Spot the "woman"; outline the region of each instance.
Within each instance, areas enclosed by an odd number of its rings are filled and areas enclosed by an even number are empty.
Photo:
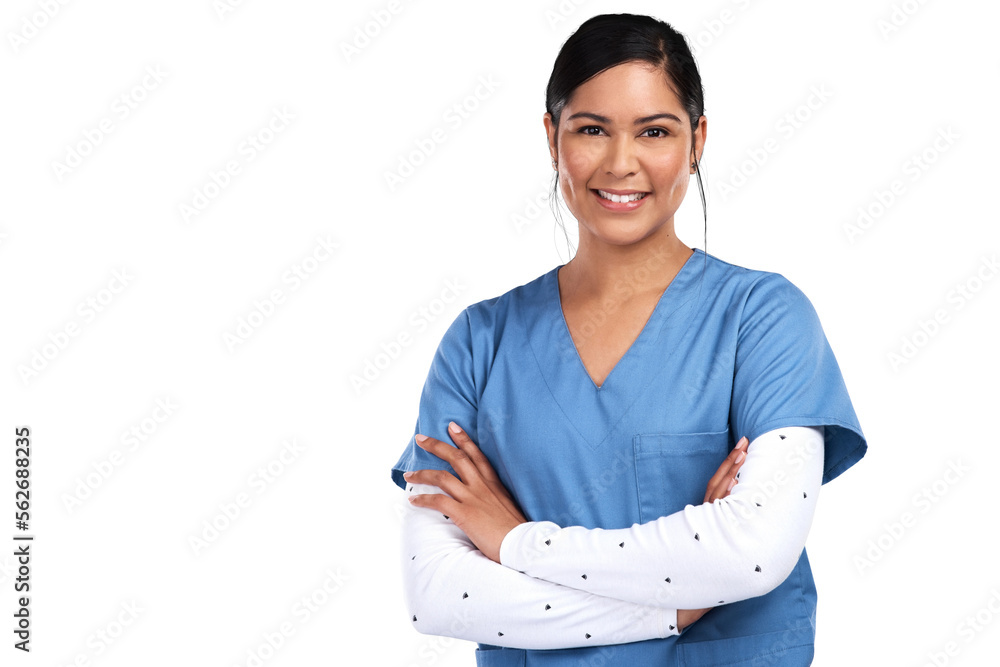
[[[500,296],[467,307],[445,333],[421,395],[416,433],[391,473],[415,508],[404,521],[403,550],[407,604],[416,630],[478,641],[479,665],[809,665],[814,651],[816,593],[804,547],[820,486],[856,463],[868,449],[834,356],[808,298],[779,274],[737,267],[686,246],[674,234],[674,213],[682,202],[690,175],[697,174],[707,132],[700,77],[684,38],[664,22],[625,14],[590,18],[563,44],[549,80],[544,121],[560,190],[580,229],[579,250],[570,262]]]

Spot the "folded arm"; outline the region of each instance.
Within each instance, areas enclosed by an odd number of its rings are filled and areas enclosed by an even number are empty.
[[[441,635],[499,646],[527,649],[552,649],[625,643],[664,637],[678,633],[675,610],[617,600],[534,578],[494,562],[482,554],[460,528],[434,509],[415,507],[407,512],[403,520],[402,560],[406,603],[414,628],[425,634]],[[436,487],[411,483],[407,491],[408,495],[444,492]]]
[[[623,529],[605,530],[573,526],[564,528],[547,521],[521,523],[507,533],[501,544],[499,556],[502,565],[545,581],[620,600],[675,609],[710,607],[766,594],[784,581],[801,556],[812,519],[822,476],[824,456],[822,427],[792,427],[771,430],[751,442],[736,485],[725,499],[686,508],[671,515]]]

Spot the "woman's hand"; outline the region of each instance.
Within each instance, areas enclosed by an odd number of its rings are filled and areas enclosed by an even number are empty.
[[[718,499],[727,497],[732,489],[738,482],[737,475],[745,459],[748,440],[744,435],[739,441],[734,448],[722,463],[707,485],[705,497],[703,502],[710,503]]]
[[[737,474],[745,460],[748,443],[747,437],[743,437],[722,463],[707,485],[704,502],[709,503],[728,496],[734,486],[738,483]],[[701,618],[710,608],[695,610],[677,610],[677,621],[678,629],[681,630]]]
[[[410,502],[416,506],[434,509],[452,520],[469,538],[484,555],[498,563],[501,542],[510,530],[527,520],[501,482],[487,459],[464,431],[452,421],[448,431],[458,449],[438,440],[420,435],[416,436],[418,446],[450,464],[460,478],[446,471],[426,469],[404,473],[403,477],[409,482],[437,486],[451,496],[440,494],[421,494],[410,496]]]

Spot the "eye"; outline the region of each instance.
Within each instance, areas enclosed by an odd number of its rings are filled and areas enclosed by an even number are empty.
[[[576,132],[589,136],[599,136],[603,131],[602,127],[596,126],[583,126]]]
[[[643,132],[642,136],[647,136],[651,138],[662,138],[668,136],[669,132],[663,128],[655,127],[657,128],[649,128]]]

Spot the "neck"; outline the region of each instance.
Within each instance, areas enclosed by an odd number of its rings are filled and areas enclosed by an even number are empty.
[[[588,298],[602,298],[620,292],[622,285],[627,285],[632,294],[661,294],[694,251],[684,244],[671,233],[659,239],[648,238],[640,242],[626,245],[614,245],[593,240],[582,236],[577,253],[559,272],[560,282],[567,290]]]

